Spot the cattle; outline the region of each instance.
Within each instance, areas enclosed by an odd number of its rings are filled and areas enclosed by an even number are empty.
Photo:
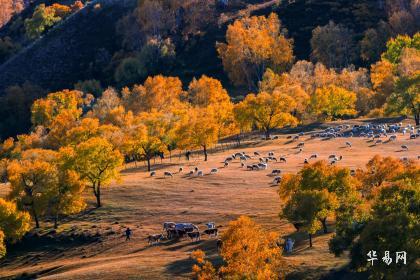
[[[207,228],[209,229],[205,229],[203,232],[203,234],[209,235],[211,238],[212,236],[217,237],[218,235],[218,229],[216,228]]]
[[[188,232],[187,235],[192,241],[199,241],[201,238],[200,232],[198,231],[194,231],[192,232]]]
[[[148,239],[148,241],[149,245],[153,245],[158,244],[162,239],[163,241],[164,237],[162,234],[157,234],[153,235],[149,235],[147,239]]]

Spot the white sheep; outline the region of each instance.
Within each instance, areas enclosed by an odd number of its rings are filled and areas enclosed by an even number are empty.
[[[211,168],[210,174],[214,174],[218,173],[219,170],[217,168],[213,168],[212,170]]]
[[[151,173],[150,171],[150,177],[152,177],[156,176],[156,171],[152,171]]]
[[[346,143],[346,147],[352,147],[352,146],[351,142],[346,142],[345,145]]]
[[[183,167],[180,167],[179,169],[179,173],[183,172]]]
[[[228,167],[229,166],[229,162],[225,161],[224,163],[224,167]]]
[[[408,146],[406,145],[402,145],[401,147],[402,149],[407,151],[408,150]]]
[[[260,156],[260,153],[256,152],[254,152],[254,156]]]
[[[314,159],[318,158],[318,154],[312,154],[309,158],[309,159],[313,159],[314,157]]]
[[[164,177],[173,177],[173,174],[171,172],[167,171],[164,172]]]
[[[278,185],[280,183],[281,179],[281,177],[280,176],[276,176],[273,181],[272,183],[276,185]]]
[[[198,170],[197,175],[198,176],[203,176],[203,171],[202,170]]]

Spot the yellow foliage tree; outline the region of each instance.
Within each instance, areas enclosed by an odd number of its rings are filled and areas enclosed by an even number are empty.
[[[241,118],[249,118],[257,128],[263,130],[267,139],[269,139],[273,129],[280,128],[288,125],[295,126],[298,122],[297,118],[290,113],[296,108],[296,103],[294,99],[288,95],[277,92],[271,94],[264,92],[262,92],[256,95],[252,94],[247,95],[245,99],[238,106],[237,111]]]
[[[6,254],[6,248],[4,240],[5,238],[4,234],[2,230],[0,230],[0,259],[4,257]]]
[[[9,197],[16,200],[21,207],[28,209],[35,221],[37,229],[40,226],[39,221],[40,216],[46,213],[48,204],[52,190],[57,184],[56,168],[53,162],[56,158],[56,152],[48,150],[36,149],[23,151],[21,160],[13,160],[8,166],[7,170],[8,176],[11,186],[11,190]]]
[[[170,121],[167,114],[160,113],[154,111],[150,113],[141,113],[137,119],[138,125],[134,128],[130,143],[129,144],[133,153],[142,157],[147,161],[148,171],[152,170],[151,169],[151,159],[158,153],[164,153],[167,149],[167,145],[165,145],[165,137],[168,132]]]
[[[226,37],[227,43],[217,43],[217,50],[223,62],[224,69],[228,74],[233,83],[237,85],[246,85],[253,90],[257,89],[258,83],[268,67],[277,71],[284,71],[289,64],[294,60],[293,56],[292,41],[287,39],[282,33],[282,27],[277,15],[273,13],[269,17],[259,16],[248,17],[236,20],[233,24],[229,25],[227,30]]]
[[[150,112],[154,110],[161,112],[170,112],[175,107],[180,106],[180,100],[185,94],[182,88],[182,83],[179,78],[173,77],[165,77],[161,75],[153,77],[148,77],[143,85],[136,85],[131,89],[125,88],[122,90],[123,102],[125,108],[132,111],[135,115],[141,112]]]
[[[192,105],[201,108],[207,108],[214,111],[214,113],[219,129],[218,133],[219,137],[229,136],[235,134],[236,130],[233,113],[233,105],[227,92],[218,80],[203,75],[199,80],[194,79],[190,84],[188,91],[188,99]]]
[[[73,168],[79,175],[81,179],[89,182],[95,196],[96,197],[97,207],[101,207],[101,188],[107,185],[114,179],[119,178],[119,171],[123,163],[123,158],[120,152],[113,147],[113,145],[104,138],[95,137],[88,140],[77,145],[72,152],[71,149],[66,152],[70,153],[69,157],[72,159]]]
[[[332,85],[322,88],[318,88],[312,96],[310,101],[311,105],[312,112],[324,119],[334,119],[346,115],[352,115],[356,114],[355,106],[356,102],[356,94],[343,88]]]
[[[278,246],[279,236],[276,232],[267,232],[250,218],[245,216],[241,216],[236,220],[230,222],[227,230],[222,237],[222,247],[220,253],[225,263],[217,272],[210,262],[205,260],[205,256],[203,252],[198,250],[192,253],[192,258],[196,260],[198,264],[193,267],[193,271],[197,279],[265,279],[281,279],[284,274],[284,262],[282,259],[281,247]]]
[[[188,112],[188,116],[181,120],[176,132],[178,136],[179,140],[179,147],[184,148],[188,147],[193,148],[199,147],[203,149],[204,156],[206,162],[208,158],[208,148],[213,145],[217,143],[218,137],[218,133],[219,129],[216,116],[214,111],[208,108],[191,108]]]
[[[32,114],[31,118],[32,122],[35,126],[40,125],[47,127],[51,124],[54,119],[61,113],[65,111],[71,112],[75,119],[79,118],[82,112],[80,107],[83,103],[82,97],[83,93],[79,91],[71,90],[64,90],[57,92],[48,94],[48,96],[44,98],[36,100],[33,104],[31,110]]]
[[[370,76],[373,86],[374,91],[375,90],[376,94],[375,99],[377,108],[384,105],[389,97],[392,93],[394,89],[394,85],[396,80],[395,70],[396,71],[395,67],[392,63],[387,60],[381,60],[371,66],[371,72]]]
[[[6,242],[13,243],[19,240],[29,231],[30,227],[30,215],[26,212],[19,211],[15,203],[0,198],[0,259],[6,255]]]
[[[278,279],[282,273],[283,263],[281,257],[281,248],[276,244],[279,240],[279,235],[274,232],[265,232],[262,227],[246,216],[240,216],[237,220],[230,222],[227,230],[222,237],[222,243],[221,254],[226,264],[220,269],[221,273],[233,278],[258,279]]]
[[[4,247],[4,242],[8,242],[13,243],[19,240],[29,231],[30,227],[30,216],[27,212],[21,211],[17,209],[16,203],[0,198],[0,258],[5,255],[5,247],[2,251],[2,244]]]

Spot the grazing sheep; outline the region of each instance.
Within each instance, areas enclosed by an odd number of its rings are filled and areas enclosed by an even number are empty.
[[[293,140],[294,141],[299,139],[299,136],[297,135],[292,138]]]
[[[332,160],[330,163],[330,165],[334,165],[336,162],[336,160]]]
[[[308,159],[305,158],[304,160],[304,164],[308,164],[308,162],[309,164]]]
[[[241,162],[241,167],[244,167],[245,165],[245,163]]]
[[[240,160],[243,161],[247,161],[247,158],[244,156],[240,156]]]
[[[260,169],[267,169],[268,167],[269,166],[265,163],[258,163],[259,170]]]
[[[269,152],[268,155],[269,157],[274,156],[274,152]]]
[[[239,152],[237,153],[235,153],[234,156],[236,157],[240,157],[244,156],[244,154]]]
[[[150,171],[150,177],[152,177],[156,176],[156,171],[152,171],[151,173]]]
[[[164,177],[173,177],[173,174],[171,172],[167,171],[164,172]]]
[[[390,141],[396,141],[397,140],[397,136],[395,135],[391,135],[389,138]]]
[[[336,157],[336,155],[334,154],[330,155],[329,155],[328,159],[335,159]]]
[[[256,152],[254,152],[254,156],[260,156],[260,153]]]
[[[318,158],[318,154],[312,154],[309,158],[309,159],[313,159],[314,157],[314,159]]]
[[[276,175],[281,174],[281,170],[279,169],[273,169],[271,173],[271,175]]]
[[[231,157],[227,157],[225,160],[225,162],[228,162],[233,160],[233,158]]]
[[[351,176],[355,176],[356,174],[356,172],[353,168],[351,171],[350,169],[350,174]]]
[[[281,157],[279,158],[279,162],[285,162],[286,163],[287,162],[286,159],[287,158]]]
[[[198,170],[198,167],[195,167],[194,170],[196,172],[198,172],[199,168]]]
[[[401,161],[407,162],[405,161],[408,161],[408,157],[403,157],[402,156]]]
[[[351,142],[347,142],[345,143],[346,147],[352,147],[352,146]]]
[[[304,142],[300,142],[297,146],[299,148],[304,147],[305,143]]]
[[[375,145],[383,143],[382,142],[382,140],[378,139],[380,140],[376,140],[375,143]]]
[[[194,174],[194,171],[190,170],[192,171],[189,171],[188,175],[191,176]]]
[[[406,151],[408,150],[408,146],[406,145],[402,145],[401,148]]]
[[[251,159],[251,156],[245,154],[244,157],[248,159]]]
[[[253,170],[253,165],[247,165],[246,169],[247,167],[247,170]]]
[[[229,162],[226,161],[224,164],[224,167],[228,167],[229,166]]]
[[[273,181],[272,184],[277,185],[280,183],[281,179],[281,177],[280,176],[276,176]]]
[[[183,167],[180,167],[179,169],[179,173],[183,172]]]
[[[211,168],[210,174],[214,174],[218,173],[219,170],[217,168],[213,168],[212,170]]]
[[[197,175],[198,176],[203,176],[204,175],[202,170],[198,170]]]
[[[299,153],[301,153],[303,150],[301,147],[298,152]]]

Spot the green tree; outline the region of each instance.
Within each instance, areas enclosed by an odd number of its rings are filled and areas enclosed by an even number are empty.
[[[49,7],[46,7],[45,4],[39,4],[36,8],[31,18],[25,19],[25,28],[27,36],[31,39],[35,39],[41,36],[44,31],[55,24],[61,20],[61,17],[57,16],[55,10]]]
[[[405,48],[413,48],[419,50],[420,50],[420,32],[418,32],[412,37],[411,37],[407,35],[399,35],[395,38],[392,39],[388,41],[387,45],[386,50],[382,55],[382,59],[383,59],[387,60],[393,64],[398,64],[400,61],[401,56]]]

